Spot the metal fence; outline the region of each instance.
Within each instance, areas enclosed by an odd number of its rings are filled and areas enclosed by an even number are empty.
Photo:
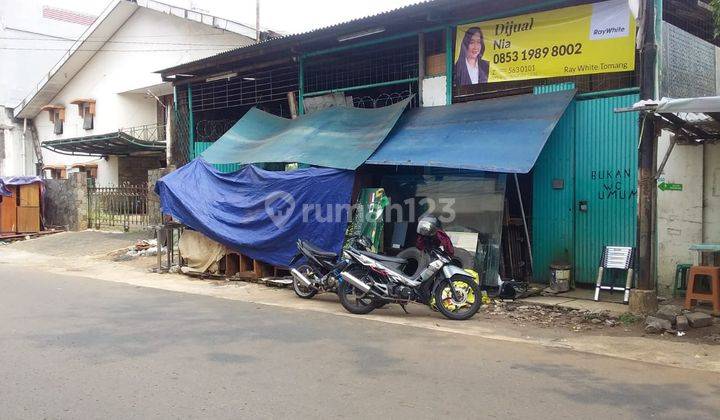
[[[129,231],[133,227],[139,229],[147,227],[150,223],[148,208],[148,192],[147,185],[126,185],[119,187],[88,187],[88,212],[89,226],[98,229],[116,229],[121,228],[125,231]]]
[[[145,125],[126,128],[121,128],[119,131],[143,142],[151,143],[166,142],[166,126],[161,124],[151,124],[149,125]]]

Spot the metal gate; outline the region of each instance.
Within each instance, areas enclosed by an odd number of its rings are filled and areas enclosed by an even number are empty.
[[[637,94],[578,101],[576,111],[575,162],[575,275],[579,283],[594,283],[603,246],[635,246],[637,223],[637,182],[639,125],[636,113],[615,113],[613,109],[631,106],[640,99]]]
[[[585,284],[594,284],[600,255],[604,245],[635,246],[636,226],[638,120],[632,113],[616,114],[613,109],[629,106],[638,100],[637,94],[573,101],[551,135],[536,164],[533,174],[533,250],[536,281],[547,282],[551,262],[567,262],[573,266],[575,282]]]
[[[89,227],[97,229],[108,229],[113,230],[121,228],[126,232],[133,228],[141,229],[149,226],[148,205],[148,192],[147,185],[125,185],[120,187],[88,187],[88,215]]]

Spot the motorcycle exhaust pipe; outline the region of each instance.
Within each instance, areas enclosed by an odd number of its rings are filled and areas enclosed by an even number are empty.
[[[305,276],[300,272],[296,269],[294,268],[290,270],[291,275],[306,287],[314,288],[314,286],[312,282]]]
[[[346,280],[352,285],[364,293],[370,292],[371,286],[349,273],[345,271],[341,272],[341,277]]]

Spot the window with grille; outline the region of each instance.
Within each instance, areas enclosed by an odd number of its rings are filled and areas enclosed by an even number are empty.
[[[54,134],[63,134],[63,119],[59,110],[54,110],[50,112],[54,115],[53,116],[52,118],[54,130]]]
[[[84,103],[80,106],[82,107],[83,125],[83,130],[92,130],[94,125],[94,116],[92,111],[91,113],[90,104],[88,103]]]

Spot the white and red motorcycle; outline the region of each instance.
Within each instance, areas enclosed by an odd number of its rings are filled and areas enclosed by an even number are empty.
[[[451,262],[451,258],[442,247],[432,241],[428,241],[431,245],[425,250],[429,256],[429,264],[415,276],[407,276],[399,269],[405,260],[364,251],[353,245],[344,251],[343,256],[348,265],[340,274],[338,293],[341,303],[345,309],[354,314],[366,314],[387,303],[396,303],[404,306],[411,302],[429,305],[433,304],[445,317],[455,320],[465,320],[471,318],[479,309],[482,303],[479,286],[471,275]],[[418,222],[417,233],[427,238],[434,238],[439,226],[437,219],[433,217],[425,217]]]

